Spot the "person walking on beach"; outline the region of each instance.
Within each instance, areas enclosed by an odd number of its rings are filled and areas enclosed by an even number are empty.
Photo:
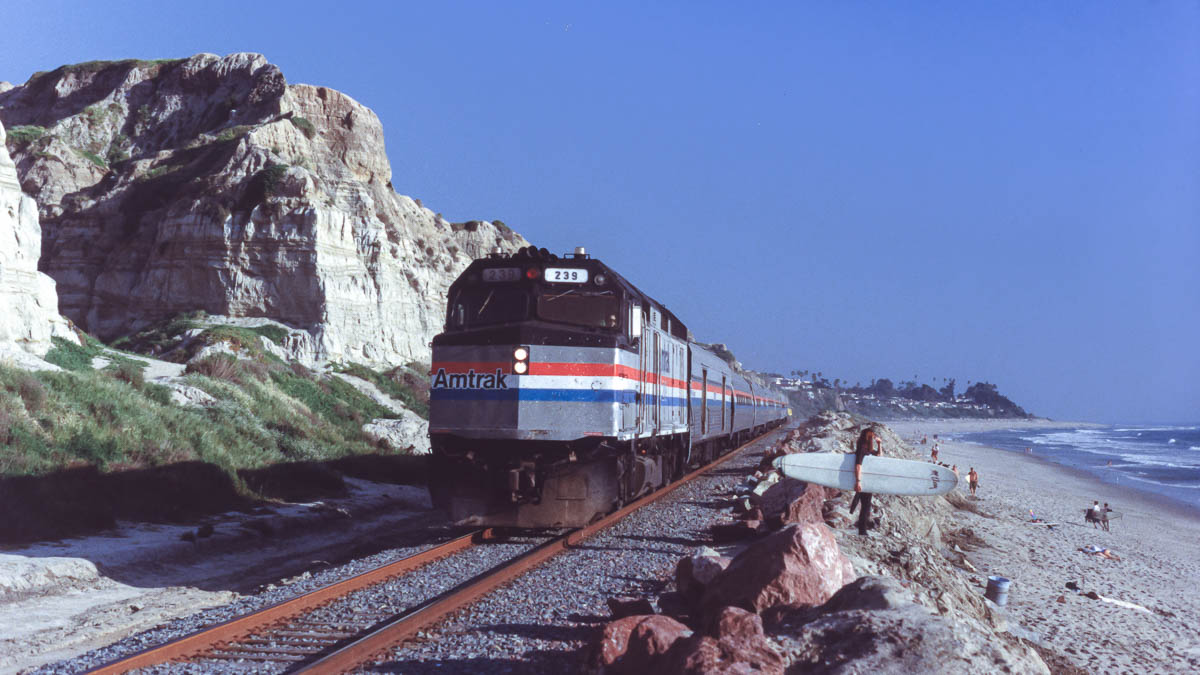
[[[1105,532],[1109,531],[1109,517],[1108,515],[1112,510],[1106,501],[1101,509],[1100,514],[1100,519],[1102,528]]]
[[[1099,526],[1101,519],[1101,507],[1097,499],[1094,502],[1085,515],[1085,521],[1092,523],[1095,529]]]
[[[862,465],[865,458],[868,454],[877,456],[882,454],[882,442],[872,427],[867,427],[861,432],[856,444],[854,473],[856,494],[852,500],[849,510],[852,514],[856,506],[861,508],[858,520],[858,531],[861,536],[867,536],[870,523],[872,493],[862,492]]]
[[[978,485],[978,474],[975,469],[971,467],[967,476],[971,496],[975,496]]]
[[[931,454],[931,458],[935,463],[938,459],[939,449],[939,444],[935,442],[932,448]]]

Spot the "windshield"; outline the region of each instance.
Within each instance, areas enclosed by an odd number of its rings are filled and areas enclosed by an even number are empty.
[[[474,326],[524,320],[529,317],[529,295],[522,289],[510,287],[496,286],[498,287],[463,287],[450,302],[448,309],[447,326],[451,329],[466,329]]]
[[[541,293],[537,301],[537,315],[545,320],[595,327],[614,329],[618,327],[619,301],[614,291],[606,291],[598,293],[583,293],[576,289],[571,289],[566,291]]]

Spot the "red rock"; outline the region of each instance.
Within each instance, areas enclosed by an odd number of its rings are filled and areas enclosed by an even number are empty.
[[[756,612],[772,606],[806,606],[822,604],[844,585],[855,578],[850,562],[841,552],[830,529],[821,523],[797,523],[789,526],[753,544],[734,559],[727,569],[709,584],[702,601],[703,615],[713,619],[722,607],[733,606]]]
[[[601,670],[606,670],[618,662],[626,653],[628,649],[630,636],[638,624],[647,617],[643,616],[632,616],[610,622],[604,627],[599,641],[594,651],[593,662],[596,667]]]
[[[641,675],[662,670],[666,655],[676,641],[693,636],[693,632],[685,625],[670,617],[657,615],[647,617],[636,626],[630,636],[628,649],[625,655],[620,661],[618,670],[611,671]]]
[[[763,631],[761,619],[756,615],[738,608],[725,607],[716,620],[716,636],[696,636],[676,642],[663,663],[662,672],[707,674],[712,673],[784,673],[783,658],[768,644]]]
[[[591,661],[594,670],[605,673],[638,675],[660,669],[665,660],[664,656],[676,641],[692,636],[693,632],[680,622],[662,615],[628,617],[611,622],[605,626],[600,639],[593,651]]]
[[[782,477],[779,481],[771,485],[764,491],[757,495],[751,495],[753,505],[759,507],[767,517],[784,512],[790,503],[804,494],[809,484],[801,481],[786,477]]]
[[[687,626],[672,618],[660,615],[640,615],[627,617],[607,624],[602,633],[600,640],[593,650],[592,663],[595,670],[605,673],[639,675],[661,669],[667,652],[676,641],[693,636],[693,632]]]
[[[641,615],[650,615],[655,614],[655,610],[651,602],[645,598],[621,597],[608,598],[607,603],[614,618],[619,619],[632,616]]]
[[[826,488],[809,483],[805,487],[799,496],[788,503],[783,512],[782,519],[784,523],[803,522],[819,523],[823,522],[823,508],[826,498]]]

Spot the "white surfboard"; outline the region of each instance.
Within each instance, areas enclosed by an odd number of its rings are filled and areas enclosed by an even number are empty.
[[[862,482],[863,492],[882,494],[920,496],[934,496],[948,493],[957,486],[958,478],[950,469],[928,462],[907,460],[869,455],[863,459]],[[853,490],[855,486],[854,466],[856,456],[852,453],[796,453],[777,458],[774,463],[786,476],[803,481],[844,490]]]

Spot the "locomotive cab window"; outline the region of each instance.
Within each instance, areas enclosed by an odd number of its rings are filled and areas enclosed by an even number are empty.
[[[549,321],[560,322],[609,329],[617,329],[620,325],[621,304],[619,299],[613,291],[586,293],[574,288],[564,291],[542,292],[537,299],[537,313],[539,318]]]
[[[523,320],[529,317],[529,299],[526,291],[510,287],[466,287],[459,290],[448,304],[447,329],[466,329],[477,326]]]

